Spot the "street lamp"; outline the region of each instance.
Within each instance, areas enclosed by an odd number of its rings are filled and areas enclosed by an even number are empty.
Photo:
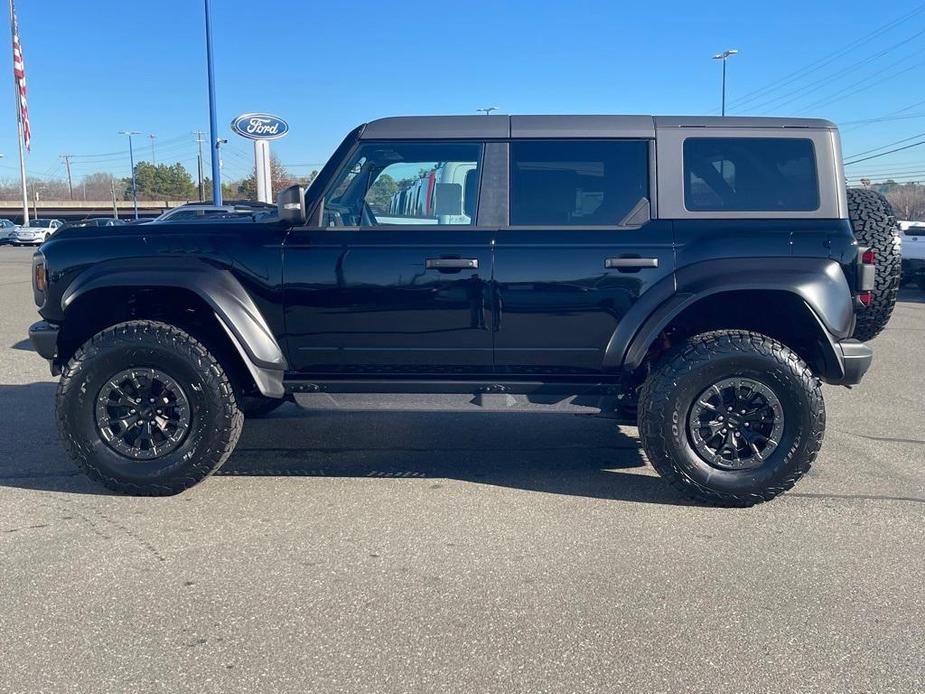
[[[482,112],[486,115],[490,115],[492,111],[498,110],[498,106],[488,106],[490,107],[486,107],[478,108],[475,110],[478,112]]]
[[[726,84],[726,63],[728,58],[739,53],[738,49],[728,49],[711,57],[713,60],[722,60],[722,98],[721,115],[725,116]]]
[[[216,106],[212,35],[211,0],[204,0],[207,58],[210,123],[211,153],[212,182],[213,190],[213,205],[222,205],[222,191],[220,158]]]
[[[141,134],[140,131],[119,131],[119,134],[125,135],[128,137],[129,145],[131,172],[132,191],[134,210],[134,219],[138,220],[139,216],[137,194],[136,180],[135,173],[132,137],[135,135]]]

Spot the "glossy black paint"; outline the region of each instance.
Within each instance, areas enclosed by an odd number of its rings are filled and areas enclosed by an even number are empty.
[[[601,373],[604,369],[604,354],[610,338],[637,300],[661,279],[672,276],[674,264],[671,221],[651,221],[637,228],[587,229],[573,227],[554,229],[506,229],[497,231],[495,248],[495,363],[500,374]],[[605,265],[608,258],[655,258],[658,264],[655,268],[607,269]]]
[[[834,358],[830,378],[845,378],[844,351],[834,345],[850,333],[857,247],[847,220],[655,220],[628,228],[509,228],[504,225],[467,227],[392,226],[369,229],[319,228],[317,212],[323,192],[362,135],[362,126],[348,135],[306,194],[307,226],[292,229],[277,221],[129,226],[61,231],[39,249],[48,267],[49,287],[39,311],[52,328],[66,322],[67,307],[103,287],[176,286],[196,292],[214,308],[250,365],[305,382],[327,378],[415,379],[432,383],[446,379],[535,382],[618,379],[624,366],[636,367],[661,328],[677,314],[711,292],[757,287],[792,292],[804,298],[826,333]],[[506,186],[506,143],[488,143],[481,199],[492,213],[477,216],[502,222],[507,213],[506,194],[486,195],[484,185]],[[477,262],[477,269],[428,269],[427,259],[469,258]],[[608,258],[652,258],[656,267],[611,269],[604,265]],[[856,363],[862,350],[848,349]]]
[[[300,373],[382,373],[405,374],[490,373],[492,365],[491,240],[494,232],[464,227],[435,230],[419,227],[346,230],[333,228],[293,229],[286,242],[284,275],[287,336],[291,366]],[[479,264],[475,269],[427,269],[427,259],[473,259]]]

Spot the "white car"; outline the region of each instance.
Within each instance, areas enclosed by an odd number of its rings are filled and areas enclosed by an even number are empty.
[[[900,222],[902,245],[902,283],[917,282],[920,288],[925,289],[925,222]]]
[[[59,227],[63,225],[62,221],[58,219],[32,219],[28,226],[23,226],[17,227],[10,237],[10,242],[14,245],[39,245],[48,239]]]
[[[9,220],[5,219],[0,219],[0,244],[9,243],[12,235],[17,228],[15,224]]]

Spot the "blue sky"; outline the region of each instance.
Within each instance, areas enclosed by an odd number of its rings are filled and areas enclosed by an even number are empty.
[[[321,166],[345,133],[360,122],[387,115],[473,113],[478,106],[499,106],[502,113],[614,113],[711,114],[720,111],[720,64],[709,56],[729,47],[742,51],[729,62],[727,101],[730,114],[820,116],[842,123],[845,154],[851,155],[925,132],[925,7],[920,2],[780,1],[774,3],[738,2],[498,1],[436,2],[309,2],[261,3],[254,0],[213,0],[218,105],[221,135],[229,138],[225,177],[241,178],[252,164],[251,144],[229,131],[232,117],[246,111],[271,111],[290,121],[291,133],[272,148],[295,174]],[[158,161],[182,161],[193,173],[196,149],[191,130],[208,127],[202,5],[199,0],[159,0],[155,3],[107,0],[17,0],[28,81],[34,146],[27,163],[31,175],[60,178],[65,174],[59,154],[75,153],[74,178],[96,171],[129,172],[123,128],[154,135]],[[16,142],[12,83],[0,93],[0,178],[16,177]],[[924,146],[874,160],[850,172],[896,173],[925,180]],[[138,158],[150,159],[149,139],[142,135],[137,146]],[[854,122],[891,114],[905,117],[873,123]],[[0,67],[10,74],[9,58]]]

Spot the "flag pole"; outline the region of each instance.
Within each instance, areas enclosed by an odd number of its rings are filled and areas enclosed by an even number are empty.
[[[22,226],[28,226],[29,222],[28,196],[25,161],[24,146],[24,138],[22,118],[22,105],[19,87],[16,77],[14,68],[14,89],[15,97],[14,101],[17,113],[18,141],[21,182],[22,199],[23,205],[23,219]],[[11,38],[15,42],[16,34],[14,0],[9,0],[11,31]]]

